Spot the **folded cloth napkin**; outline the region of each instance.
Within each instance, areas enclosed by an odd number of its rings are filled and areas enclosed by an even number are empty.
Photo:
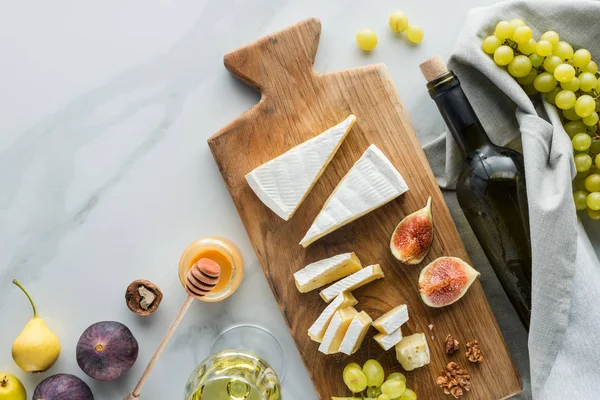
[[[531,233],[533,266],[532,313],[529,340],[531,387],[534,399],[600,399],[600,265],[586,233],[578,220],[572,196],[571,182],[576,173],[570,140],[563,128],[556,108],[538,97],[530,99],[514,79],[481,50],[481,39],[492,33],[497,22],[519,17],[532,27],[536,39],[546,30],[555,30],[576,49],[582,47],[589,49],[594,59],[600,63],[600,2],[563,1],[556,2],[508,2],[471,10],[449,62],[449,68],[457,74],[468,97],[492,141],[501,146],[520,140],[525,162]],[[462,161],[459,151],[451,136],[444,134],[424,148],[441,187],[452,189],[458,177]]]

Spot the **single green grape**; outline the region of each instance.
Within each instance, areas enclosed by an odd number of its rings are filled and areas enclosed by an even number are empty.
[[[578,78],[580,82],[580,87],[582,91],[589,92],[594,89],[598,86],[598,80],[593,73],[589,72],[584,72],[580,74]]]
[[[511,37],[515,29],[515,28],[512,24],[507,21],[499,21],[496,26],[494,35],[500,39],[502,41],[503,41]]]
[[[543,63],[544,69],[548,72],[553,73],[556,68],[557,67],[563,63],[563,62],[558,56],[554,55],[549,55],[551,56],[546,57]]]
[[[523,44],[529,42],[533,35],[532,29],[530,27],[526,26],[518,26],[514,31],[512,37],[514,41],[518,44]]]
[[[548,31],[543,34],[542,34],[540,39],[548,41],[553,45],[558,43],[560,39],[558,33],[554,31]]]
[[[407,28],[406,32],[406,36],[409,41],[416,44],[420,43],[423,39],[424,37],[424,33],[422,28],[418,25],[411,25]]]
[[[399,10],[395,10],[390,14],[388,22],[390,27],[392,31],[398,33],[406,31],[409,23],[408,18],[405,13]]]
[[[519,27],[527,26],[526,25],[526,23],[521,19],[519,18],[515,18],[508,21],[511,26],[515,29]]]
[[[582,190],[578,190],[573,193],[573,194],[576,210],[581,211],[586,209],[587,208],[587,204],[586,200],[588,195],[588,192]]]
[[[553,90],[557,85],[557,81],[551,73],[547,72],[543,72],[537,76],[534,80],[534,86],[539,92],[543,93],[547,93]]]
[[[586,191],[585,186],[585,179],[589,174],[589,172],[585,172],[583,173],[577,173],[576,177],[573,181],[573,188],[577,191]]]
[[[591,60],[585,68],[585,72],[589,72],[595,75],[598,71],[598,65],[596,62],[592,61]]]
[[[589,127],[592,127],[597,125],[600,119],[598,114],[595,110],[592,114],[587,117],[583,118],[582,120],[585,125]]]
[[[517,82],[522,85],[532,85],[535,79],[538,75],[538,74],[537,70],[533,69],[531,69],[529,73],[525,76],[520,78],[517,78]]]
[[[579,49],[573,54],[573,58],[572,61],[574,66],[580,68],[586,68],[590,62],[591,60],[591,53],[586,49]]]
[[[574,54],[572,46],[568,43],[564,41],[561,41],[553,45],[553,47],[552,54],[557,56],[558,57],[563,61],[569,61],[573,59]]]
[[[543,40],[538,41],[536,45],[535,52],[540,56],[545,57],[549,56],[552,52],[553,46],[551,42],[541,39]]]
[[[594,139],[592,140],[592,144],[590,147],[590,151],[591,151],[595,154],[600,154],[600,140],[596,139]],[[600,165],[600,160],[596,155],[596,159],[595,164],[597,168],[600,168],[599,163]]]
[[[365,362],[362,368],[362,370],[366,377],[367,378],[368,386],[373,387],[377,387],[382,386],[383,381],[384,383],[385,375],[384,370],[381,364],[377,360],[371,359]]]
[[[514,52],[512,48],[506,45],[501,45],[503,46],[498,47],[494,53],[494,60],[498,65],[505,66],[507,65],[513,60],[514,56]]]
[[[563,82],[568,82],[572,80],[575,76],[575,70],[573,66],[568,64],[559,64],[555,69],[553,73],[556,80],[562,83]]]
[[[588,117],[594,112],[596,107],[596,103],[594,98],[588,95],[583,95],[576,99],[575,110],[578,115],[582,118]]]
[[[525,55],[529,56],[530,55],[535,52],[535,50],[537,43],[534,39],[529,39],[529,41],[522,43],[518,45],[518,50]]]
[[[588,192],[600,192],[600,174],[590,174],[585,180],[585,187]]]
[[[574,155],[574,160],[577,172],[585,172],[589,170],[591,168],[592,164],[592,160],[590,156],[586,153],[579,153]]]
[[[571,108],[566,110],[564,110],[562,111],[563,115],[567,120],[572,121],[580,120],[582,118],[580,117],[579,117],[575,111],[574,107]]]
[[[396,400],[417,400],[417,396],[415,392],[414,391],[410,389],[406,389],[406,390],[402,396],[398,399]]]
[[[595,211],[600,210],[600,192],[591,192],[593,193],[589,193],[586,199],[586,203],[588,208]]]
[[[482,48],[484,52],[491,55],[494,54],[495,50],[502,45],[502,43],[500,39],[493,35],[486,37],[482,42]]]
[[[565,90],[569,90],[575,92],[580,89],[580,82],[578,78],[579,77],[575,77],[570,81],[566,82],[562,82],[560,86]]]
[[[403,374],[399,372],[393,372],[395,373],[391,373],[387,378],[387,380],[395,379],[399,379],[405,382],[407,381],[406,376]]]
[[[390,400],[390,398],[387,394],[383,394],[383,393],[376,399],[379,400]]]
[[[346,365],[343,371],[343,373],[347,373],[345,372],[349,369],[355,368],[356,369],[362,370],[359,364],[355,363],[350,363]]]
[[[377,46],[378,40],[376,33],[370,29],[362,29],[357,33],[356,37],[356,41],[358,45],[362,50],[367,51],[371,51]]]
[[[572,107],[576,104],[576,98],[575,94],[571,91],[567,90],[562,90],[556,95],[555,99],[555,103],[557,107],[563,110],[568,109]]]
[[[544,57],[539,55],[536,53],[532,53],[529,57],[532,63],[532,66],[537,68],[538,67],[542,65],[544,61]]]
[[[367,385],[367,379],[364,373],[360,369],[354,368],[349,368],[344,371],[343,376],[343,380],[349,390],[353,393],[357,393],[361,392],[366,389]]]
[[[395,399],[401,396],[405,392],[406,388],[406,383],[403,381],[398,379],[386,380],[381,387],[382,392],[391,397],[389,398]]]
[[[546,94],[546,100],[551,104],[555,104],[555,100],[556,96],[562,89],[558,87],[555,87],[554,89],[547,93]]]
[[[572,145],[575,151],[585,151],[589,149],[592,143],[592,140],[590,136],[586,133],[577,133],[572,139]],[[594,190],[589,190],[592,191]]]
[[[585,124],[581,121],[571,121],[573,122],[569,122],[564,125],[564,129],[569,136],[571,138],[577,134],[580,133],[586,132],[587,128]]]
[[[600,168],[600,153],[595,156],[595,166],[598,168]],[[596,142],[600,144],[600,140],[597,141],[593,141],[593,144]],[[592,152],[593,150],[593,146],[592,147]]]
[[[589,217],[593,220],[600,220],[600,211],[597,210],[587,209],[587,213]]]
[[[508,71],[513,77],[520,78],[527,76],[531,72],[532,68],[531,60],[527,56],[523,55],[518,55],[508,64]]]
[[[524,85],[523,88],[524,92],[529,96],[533,96],[538,94],[539,92],[532,83],[528,85]]]

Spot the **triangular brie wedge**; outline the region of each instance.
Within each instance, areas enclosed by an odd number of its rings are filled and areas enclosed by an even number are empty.
[[[289,220],[299,207],[322,174],[334,156],[352,127],[357,118],[351,114],[343,121],[333,127],[289,150],[285,153],[258,167],[246,175],[246,179],[249,185],[263,203],[284,220]]]
[[[328,199],[306,234],[300,243],[303,247],[307,247],[316,240],[372,211],[396,198],[408,190],[406,183],[398,171],[376,145],[371,145],[340,182]]]

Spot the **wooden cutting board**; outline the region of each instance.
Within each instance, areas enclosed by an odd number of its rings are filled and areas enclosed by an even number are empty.
[[[352,356],[320,354],[317,344],[309,339],[307,330],[325,307],[317,290],[306,294],[298,293],[292,274],[312,262],[344,252],[355,252],[365,265],[380,263],[386,276],[353,292],[359,302],[355,309],[366,311],[374,320],[385,312],[402,303],[408,304],[410,319],[402,329],[405,336],[419,331],[426,333],[431,351],[431,364],[407,374],[409,387],[416,391],[420,399],[447,399],[434,380],[451,360],[469,369],[472,376],[472,389],[465,398],[484,400],[504,399],[521,391],[521,382],[478,279],[459,302],[441,309],[429,308],[421,302],[416,283],[421,268],[439,256],[454,256],[470,261],[387,69],[384,65],[375,65],[319,75],[312,69],[322,27],[317,19],[308,19],[228,54],[224,58],[226,68],[241,80],[258,89],[262,95],[259,103],[247,111],[209,139],[208,143],[244,224],[262,267],[295,341],[320,399],[351,395],[342,380],[342,368],[349,362],[362,362],[374,357],[383,364],[387,373],[402,370],[395,357],[394,348],[385,353],[372,338],[377,332],[372,327],[361,350]],[[346,118],[350,114],[356,115],[357,121],[324,174],[291,220],[285,222],[268,209],[251,190],[244,177],[248,172]],[[370,144],[375,144],[390,158],[411,189],[401,197],[321,239],[305,249],[298,244],[333,189]],[[429,195],[433,196],[434,242],[428,255],[420,266],[404,266],[391,256],[388,246],[390,236],[399,219],[424,206]],[[466,361],[464,343],[474,339],[479,340],[486,359],[482,364],[472,364]],[[461,342],[461,352],[449,357],[445,354],[444,339],[449,332]]]

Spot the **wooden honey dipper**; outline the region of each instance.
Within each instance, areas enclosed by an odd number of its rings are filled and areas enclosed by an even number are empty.
[[[191,267],[186,276],[185,285],[185,289],[188,294],[188,297],[180,309],[161,341],[134,389],[124,400],[134,400],[139,399],[142,388],[163,351],[173,335],[177,327],[194,300],[203,297],[214,289],[219,280],[221,271],[220,266],[214,261],[206,258],[202,258]]]

